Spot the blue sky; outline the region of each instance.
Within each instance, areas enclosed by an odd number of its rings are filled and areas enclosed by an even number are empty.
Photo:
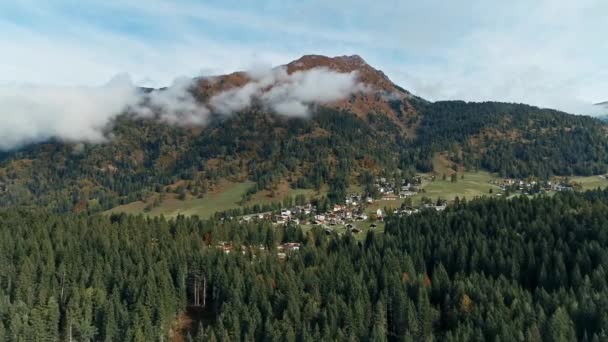
[[[169,84],[174,77],[222,73],[244,69],[259,63],[279,65],[310,53],[333,55],[358,54],[406,89],[431,100],[454,99],[522,102],[580,113],[592,113],[597,110],[590,103],[608,99],[608,44],[604,43],[608,32],[608,1],[516,0],[511,1],[475,0],[386,1],[334,0],[270,1],[104,0],[72,0],[32,1],[1,1],[0,11],[0,83],[22,83],[68,85],[95,85],[104,83],[117,73],[127,72],[141,85],[160,86]]]

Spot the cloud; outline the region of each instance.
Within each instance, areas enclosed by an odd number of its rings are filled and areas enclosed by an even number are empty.
[[[281,115],[302,117],[308,115],[313,104],[340,100],[355,92],[367,89],[356,80],[356,73],[340,73],[322,68],[288,74],[283,67],[263,71],[257,70],[250,73],[251,81],[241,87],[230,89],[213,96],[208,104],[200,103],[193,95],[193,79],[184,77],[176,79],[169,87],[146,92],[136,87],[127,74],[119,74],[106,84],[96,87],[21,85],[9,84],[0,86],[0,107],[2,111],[0,118],[0,150],[9,150],[31,143],[41,142],[53,138],[76,143],[98,143],[106,141],[108,128],[116,117],[122,114],[179,126],[203,125],[207,123],[211,112],[229,115],[259,103],[266,109]]]
[[[597,114],[597,108],[591,104],[600,100],[608,93],[608,63],[604,57],[608,52],[608,45],[597,43],[606,37],[605,20],[602,16],[608,9],[608,2],[595,0],[569,1],[554,1],[544,0],[533,2],[516,0],[503,5],[493,2],[474,3],[472,13],[477,13],[479,21],[462,32],[449,43],[441,46],[425,59],[413,63],[389,67],[388,72],[402,85],[418,95],[433,100],[461,99],[471,101],[491,100],[526,103],[543,107],[555,108],[576,114]],[[502,13],[499,18],[490,13]]]
[[[101,87],[72,87],[21,85],[8,85],[0,86],[0,106],[2,113],[0,117],[0,149],[5,150],[14,148],[29,143],[42,141],[55,137],[67,141],[100,142],[106,140],[103,131],[111,119],[123,110],[126,104],[131,104],[135,96],[135,88],[130,84],[126,84],[117,79]]]
[[[522,102],[580,113],[594,113],[590,103],[604,100],[608,95],[608,44],[601,44],[605,40],[608,0],[567,1],[563,0],[515,0],[507,2],[477,0],[380,2],[380,5],[361,0],[351,0],[286,2],[278,0],[204,2],[187,0],[113,1],[90,0],[85,8],[76,11],[73,0],[0,2],[0,82],[11,81],[62,84],[98,84],[109,75],[127,70],[138,80],[153,79],[156,87],[169,84],[175,75],[194,75],[201,67],[213,75],[246,68],[245,62],[256,55],[275,64],[313,53],[329,55],[360,54],[374,66],[384,70],[397,84],[428,100],[462,99],[474,101],[492,100]]]
[[[265,108],[281,115],[302,117],[309,114],[311,106],[317,103],[326,103],[343,99],[356,92],[367,91],[366,87],[357,81],[357,72],[341,73],[325,68],[318,68],[302,71],[298,71],[288,74],[284,67],[279,67],[263,72],[259,70],[249,73],[252,80],[244,86],[226,91],[211,98],[210,106],[219,113],[228,114],[245,109],[257,100]]]
[[[140,93],[135,103],[129,103],[129,111],[139,117],[156,119],[166,123],[180,126],[197,125],[201,125],[206,123],[209,115],[209,110],[195,99],[191,91],[194,84],[192,79],[184,77],[176,79],[170,87],[159,90],[155,90],[150,93],[144,94]]]
[[[205,123],[209,112],[205,107],[198,104],[189,90],[192,85],[191,79],[179,78],[168,88],[147,93],[137,88],[127,74],[119,74],[106,84],[98,87],[33,85],[23,85],[9,84],[0,86],[0,107],[2,111],[0,118],[0,150],[8,150],[32,143],[44,141],[53,138],[68,142],[78,142],[99,143],[107,140],[107,129],[116,117],[127,112],[135,117],[152,119],[176,125],[199,125]]]

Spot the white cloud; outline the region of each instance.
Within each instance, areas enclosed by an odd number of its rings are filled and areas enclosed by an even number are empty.
[[[107,140],[107,129],[118,115],[125,113],[141,118],[160,121],[173,125],[205,125],[212,110],[227,115],[249,108],[254,101],[258,101],[267,109],[281,115],[302,117],[308,115],[311,105],[342,99],[357,91],[366,90],[356,79],[356,73],[340,73],[323,68],[297,72],[288,75],[284,68],[280,67],[263,72],[257,71],[251,74],[252,80],[244,86],[225,91],[213,96],[208,105],[198,102],[192,94],[193,81],[189,78],[178,78],[167,88],[146,93],[134,86],[129,76],[121,73],[105,85],[98,87],[17,85],[9,84],[0,87],[0,150],[8,150],[30,143],[39,142],[54,138],[70,142],[100,143]]]
[[[124,109],[125,104],[131,103],[134,97],[134,89],[131,85],[118,82],[112,82],[102,87],[66,87],[22,85],[12,85],[0,86],[0,106],[2,113],[0,117],[0,150],[10,149],[24,144],[46,140],[52,137],[59,137],[64,140],[69,141],[100,142],[105,140],[103,130],[113,117]]]
[[[105,85],[97,87],[70,86],[26,85],[9,84],[0,86],[0,150],[8,150],[30,143],[39,142],[54,138],[69,142],[78,142],[99,143],[107,140],[107,129],[118,115],[128,112],[132,115],[143,118],[152,119],[176,125],[200,125],[206,122],[209,112],[207,108],[197,103],[189,91],[193,81],[184,78],[178,79],[168,88],[146,94],[134,86],[129,76],[125,74],[120,74]]]
[[[309,105],[305,104],[302,102],[295,100],[283,100],[283,101],[275,103],[272,106],[274,110],[278,113],[289,116],[294,117],[306,117],[309,113],[310,109]]]
[[[433,55],[436,60],[431,63],[424,60],[408,65],[392,66],[388,71],[403,86],[415,93],[431,100],[458,99],[473,101],[492,100],[527,103],[544,107],[555,108],[578,114],[597,114],[597,108],[591,104],[608,95],[608,61],[604,57],[608,52],[608,46],[601,43],[608,32],[603,13],[608,12],[608,2],[595,0],[573,1],[515,1],[500,5],[493,2],[484,2],[474,6],[489,22],[483,21],[473,26],[450,43],[438,49]],[[502,13],[498,17],[490,13]]]
[[[257,99],[263,107],[282,115],[291,116],[307,116],[311,105],[318,103],[325,103],[344,99],[354,93],[367,90],[365,86],[357,81],[357,72],[341,73],[325,68],[316,68],[304,71],[298,71],[288,75],[284,67],[279,67],[263,72],[257,70],[250,74],[252,81],[241,87],[235,88],[219,94],[211,98],[210,105],[216,111],[224,114],[228,114],[242,110],[252,105]]]
[[[209,110],[203,105],[198,103],[190,91],[193,85],[192,79],[182,77],[175,80],[171,86],[160,91],[154,91],[145,95],[138,95],[138,100],[136,105],[131,105],[131,109],[136,115],[146,118],[155,118],[167,123],[180,126],[187,125],[201,125],[206,123],[209,115]]]
[[[417,95],[433,100],[460,99],[479,101],[488,100],[523,102],[581,113],[593,113],[588,104],[608,99],[608,44],[603,44],[607,31],[605,16],[608,11],[608,2],[604,0],[515,0],[507,2],[479,0],[378,2],[351,0],[286,2],[278,0],[250,1],[227,1],[215,4],[184,0],[118,1],[90,0],[82,11],[65,11],[74,6],[71,0],[58,0],[53,2],[25,1],[0,3],[0,82],[13,81],[69,85],[80,84],[97,84],[112,74],[127,70],[138,80],[154,80],[156,86],[169,84],[176,75],[195,75],[200,69],[216,74],[245,69],[253,56],[278,64],[312,53],[332,55],[360,54],[399,84]],[[22,8],[25,20],[10,14],[11,5]]]

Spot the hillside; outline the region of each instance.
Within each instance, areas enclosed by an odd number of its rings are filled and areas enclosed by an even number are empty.
[[[245,196],[251,196],[261,191],[273,192],[283,183],[294,189],[323,190],[332,201],[341,201],[348,186],[358,183],[359,175],[368,171],[375,174],[399,171],[407,178],[417,173],[433,171],[432,157],[442,151],[449,160],[464,169],[482,169],[513,177],[564,175],[588,175],[605,173],[608,169],[608,142],[605,124],[595,119],[519,104],[450,101],[431,103],[415,96],[393,83],[384,73],[370,66],[358,56],[327,57],[321,56],[305,56],[282,67],[286,75],[295,75],[304,70],[330,70],[337,73],[354,73],[361,87],[344,99],[311,104],[309,117],[278,115],[275,110],[254,99],[250,105],[229,115],[213,112],[206,125],[173,125],[125,113],[106,128],[110,141],[102,144],[86,144],[49,141],[2,153],[0,157],[0,206],[43,205],[56,211],[97,212],[169,191],[181,196],[204,197],[211,191],[217,191],[222,180],[233,182],[252,182]],[[246,89],[255,80],[251,74],[241,72],[228,75],[197,79],[191,90],[201,106],[206,106],[219,94]],[[262,96],[282,85],[261,83]]]

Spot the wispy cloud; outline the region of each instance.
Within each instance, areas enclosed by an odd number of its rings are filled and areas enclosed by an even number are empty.
[[[341,73],[322,68],[300,71],[288,74],[283,67],[250,73],[251,81],[241,87],[229,89],[214,95],[207,103],[198,102],[193,94],[196,85],[192,78],[178,78],[166,89],[145,92],[135,86],[128,75],[122,74],[116,76],[107,84],[97,87],[68,86],[10,85],[0,86],[0,106],[4,114],[0,117],[0,150],[9,150],[26,144],[44,141],[53,138],[69,142],[101,143],[107,140],[108,129],[118,115],[123,114],[180,126],[205,125],[212,112],[228,115],[244,110],[256,103],[279,115],[305,117],[314,105],[343,99],[356,92],[366,91],[366,87],[359,83],[355,72]]]
[[[0,106],[3,112],[0,118],[0,150],[11,149],[29,143],[42,141],[54,137],[69,141],[99,142],[106,140],[103,131],[113,117],[122,111],[126,105],[132,103],[135,96],[135,88],[130,84],[120,80],[116,80],[100,87],[62,87],[54,86],[8,85],[0,87]]]
[[[58,0],[50,2],[30,1],[0,3],[0,82],[12,81],[61,84],[95,84],[119,72],[128,71],[135,79],[166,86],[177,75],[196,75],[202,68],[215,74],[244,69],[252,58],[267,60],[274,65],[288,61],[307,53],[337,55],[357,53],[363,55],[368,62],[384,71],[399,84],[420,96],[434,100],[461,98],[468,100],[495,100],[523,102],[587,114],[590,104],[608,97],[608,45],[602,44],[608,31],[604,16],[608,11],[608,2],[601,0],[564,1],[554,0],[497,2],[481,0],[380,2],[372,4],[364,0],[308,1],[301,2],[236,0],[198,2],[190,0],[111,1],[91,0],[84,9],[76,0]]]
[[[578,1],[547,1],[527,2],[517,1],[506,3],[504,7],[495,3],[482,5],[477,9],[488,18],[492,18],[492,23],[480,23],[438,51],[436,55],[439,61],[434,63],[420,62],[410,65],[397,66],[388,70],[394,77],[411,90],[432,100],[451,99],[462,99],[472,101],[493,100],[528,103],[544,107],[555,108],[578,114],[598,114],[597,107],[592,106],[593,102],[605,97],[608,92],[608,60],[601,56],[608,55],[608,46],[601,43],[608,32],[603,13],[608,13],[608,2],[591,0]],[[502,13],[499,17],[490,13]]]
[[[289,75],[284,67],[279,67],[262,73],[256,71],[251,82],[242,87],[229,90],[213,97],[210,101],[211,108],[221,113],[231,113],[250,107],[254,101],[258,101],[265,108],[282,115],[303,117],[309,114],[311,106],[317,103],[325,103],[344,99],[354,93],[367,90],[365,86],[357,81],[357,72],[340,73],[324,68],[317,68],[305,71],[297,71]]]

